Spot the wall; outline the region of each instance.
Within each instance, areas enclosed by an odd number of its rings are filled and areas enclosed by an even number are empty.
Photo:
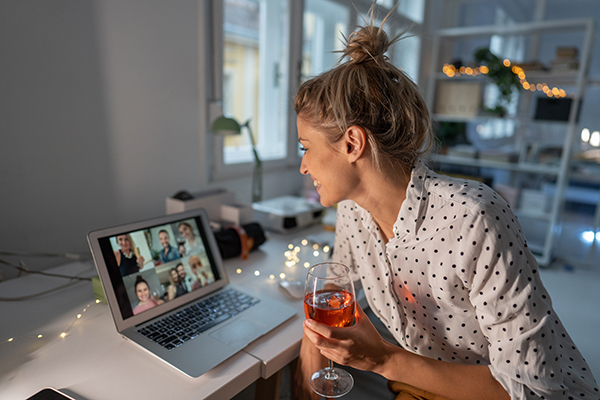
[[[0,250],[26,253],[37,252],[83,252],[88,258],[86,234],[91,230],[163,214],[165,198],[181,189],[196,191],[209,186],[206,164],[208,146],[205,142],[204,82],[199,78],[202,65],[199,16],[202,0],[182,0],[167,2],[161,0],[91,1],[63,0],[3,0],[0,4],[0,149],[0,214],[2,242]],[[267,197],[293,192],[301,186],[299,174],[285,171],[273,176],[265,175],[265,193]],[[62,259],[24,258],[28,267],[38,269],[64,263]],[[222,185],[243,193],[250,184],[249,179],[239,179]],[[0,268],[3,279],[17,275],[11,268]],[[19,261],[14,257],[0,256],[12,262]]]

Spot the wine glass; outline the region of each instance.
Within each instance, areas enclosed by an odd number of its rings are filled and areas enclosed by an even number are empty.
[[[349,268],[341,263],[331,262],[325,262],[314,265],[310,268],[306,279],[305,288],[304,308],[306,317],[332,327],[348,327],[354,322],[355,302],[355,296],[353,283]],[[354,381],[352,375],[338,367],[334,370],[332,361],[329,359],[329,366],[316,372],[311,376],[310,385],[313,391],[322,396],[328,398],[340,397],[346,394],[352,389]]]

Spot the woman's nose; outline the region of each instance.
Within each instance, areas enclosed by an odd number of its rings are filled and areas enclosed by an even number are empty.
[[[305,174],[304,175],[308,174],[308,170],[306,166],[304,161],[304,157],[303,157],[301,162],[300,169],[301,174]]]

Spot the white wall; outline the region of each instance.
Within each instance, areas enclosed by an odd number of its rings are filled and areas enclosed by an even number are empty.
[[[90,230],[163,214],[165,198],[181,189],[196,191],[209,186],[206,159],[204,94],[200,92],[205,83],[198,78],[202,57],[198,14],[203,0],[125,0],[121,1],[103,0],[3,0],[0,4],[0,215],[2,242],[0,250],[22,252],[66,252],[87,251],[86,235]],[[276,176],[265,175],[265,197],[296,192],[301,185],[300,174],[285,172]],[[45,268],[65,261],[26,257],[26,264],[33,269]],[[249,193],[250,178],[224,183],[227,187]],[[0,274],[6,279],[16,275],[10,268],[0,268]]]

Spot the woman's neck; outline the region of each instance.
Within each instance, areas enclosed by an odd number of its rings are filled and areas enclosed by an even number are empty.
[[[394,237],[393,226],[396,221],[402,204],[406,197],[406,191],[410,178],[404,174],[392,175],[395,177],[386,176],[380,173],[376,173],[366,177],[362,181],[362,188],[353,200],[362,207],[368,211],[377,223],[382,233],[382,237],[387,244],[388,238]]]

